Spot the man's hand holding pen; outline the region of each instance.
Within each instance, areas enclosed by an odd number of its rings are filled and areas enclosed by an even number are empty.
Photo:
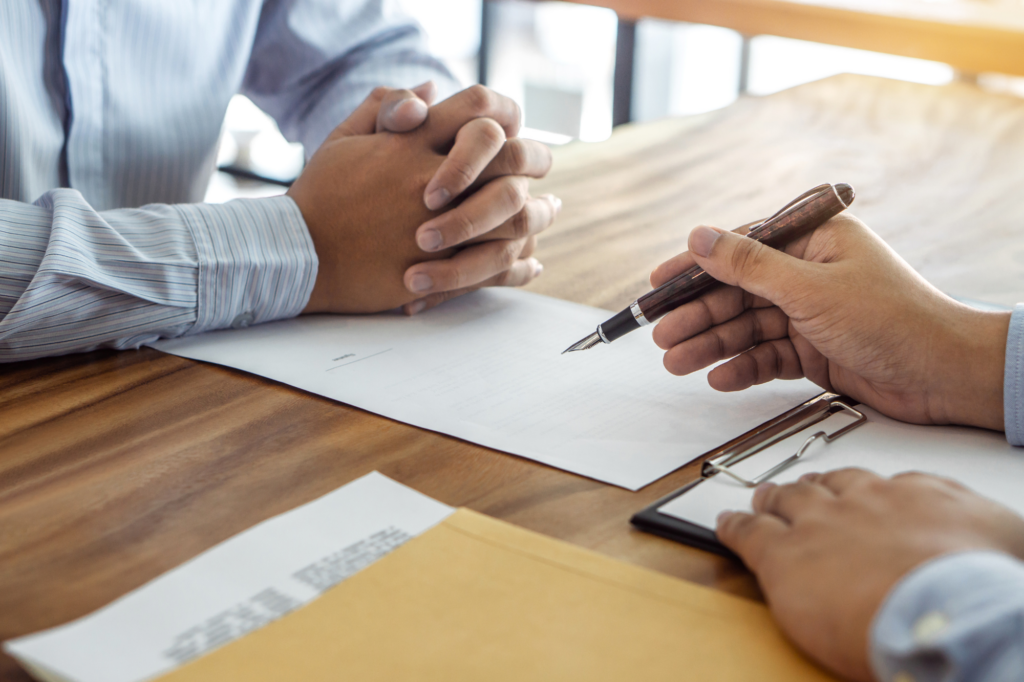
[[[716,290],[665,315],[654,331],[654,341],[665,351],[664,364],[670,372],[681,376],[728,359],[709,374],[709,384],[720,391],[733,391],[774,380],[806,377],[825,389],[845,394],[899,420],[924,424],[964,424],[1002,430],[1002,385],[1009,314],[976,311],[945,296],[915,272],[860,220],[842,214],[779,252],[738,235],[706,227],[698,227],[689,234],[690,251],[665,262],[651,274],[652,284],[657,285],[696,263],[727,286]]]

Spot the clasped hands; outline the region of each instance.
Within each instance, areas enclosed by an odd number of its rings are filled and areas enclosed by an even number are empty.
[[[537,234],[551,225],[562,203],[554,196],[530,197],[527,178],[544,177],[552,164],[547,146],[518,138],[520,110],[513,101],[476,85],[432,107],[435,89],[431,82],[410,90],[377,89],[322,144],[288,192],[304,217],[319,260],[318,274],[305,313],[374,313],[399,307],[412,315],[451,298],[485,286],[520,286],[539,275],[543,267],[532,257]]]

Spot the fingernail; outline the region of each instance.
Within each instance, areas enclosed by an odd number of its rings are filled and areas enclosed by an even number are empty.
[[[714,243],[720,238],[720,233],[713,229],[708,227],[701,226],[696,228],[690,233],[689,240],[689,247],[690,251],[702,257],[708,257],[712,250]]]
[[[423,311],[426,306],[426,300],[418,300],[413,302],[412,302],[407,305],[407,315],[414,315],[419,313]]]
[[[538,261],[534,260],[533,263],[533,272],[532,277],[537,278],[544,270],[543,264]]]
[[[383,114],[384,127],[394,132],[404,132],[416,127],[426,118],[428,110],[427,106],[421,99],[411,98],[389,103]]]
[[[717,515],[716,522],[716,527],[720,527],[732,516],[734,512],[729,510],[724,510]]]
[[[443,238],[439,231],[435,229],[427,229],[420,232],[417,236],[417,244],[425,251],[437,251],[443,244]]]
[[[415,292],[424,292],[432,289],[433,285],[432,279],[429,275],[418,273],[411,278],[411,289]]]
[[[416,98],[418,99],[408,99],[400,104],[409,109],[416,109],[416,112],[408,112],[418,119],[425,118],[428,112],[428,108],[426,104],[423,100]]]
[[[556,196],[552,195],[547,195],[548,200],[553,204],[554,212],[556,216],[561,213],[563,203],[561,199]]]
[[[394,101],[387,104],[382,117],[387,125],[393,124],[394,122],[395,113],[399,106],[404,103],[405,99],[400,101]]]
[[[450,193],[445,188],[438,188],[427,194],[425,201],[426,205],[429,210],[439,210],[447,204],[451,197]]]

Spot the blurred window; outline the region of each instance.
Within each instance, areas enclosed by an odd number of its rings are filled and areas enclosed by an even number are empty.
[[[611,135],[617,16],[610,10],[572,3],[505,0],[492,3],[494,26],[490,47],[488,86],[520,102],[524,112],[525,136],[556,144],[575,139],[598,142]],[[634,68],[633,117],[639,121],[706,112],[730,105],[739,95],[743,38],[734,31],[716,27],[646,19],[638,22]],[[957,76],[946,64],[769,36],[758,36],[749,41],[748,94],[763,95],[840,73],[857,73],[931,84],[946,84]],[[273,121],[243,97],[237,97],[228,109],[219,165],[245,169],[271,178],[288,179],[302,170],[302,146],[288,144],[279,134]],[[483,0],[398,0],[399,5],[422,24],[432,50],[466,86],[477,81]],[[1024,79],[984,74],[976,79],[984,87],[1024,95]],[[999,0],[1018,5],[1021,0]]]

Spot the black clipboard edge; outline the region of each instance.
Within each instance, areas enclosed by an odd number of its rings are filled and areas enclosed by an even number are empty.
[[[639,530],[735,560],[740,561],[738,556],[721,544],[713,530],[658,512],[659,508],[673,499],[686,493],[706,479],[699,478],[653,503],[632,516],[629,522]]]

